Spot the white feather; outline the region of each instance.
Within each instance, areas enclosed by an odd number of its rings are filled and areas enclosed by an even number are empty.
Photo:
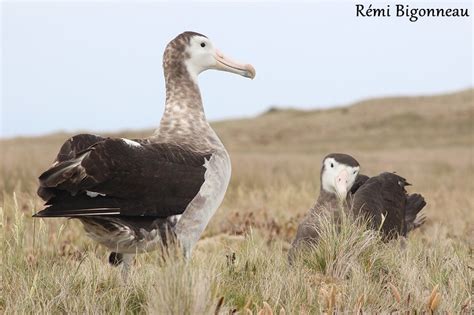
[[[123,141],[127,144],[132,147],[141,147],[141,144],[135,141],[128,139],[122,138]]]
[[[106,196],[106,195],[101,193],[90,191],[86,191],[86,193],[89,197],[94,198],[98,196]]]

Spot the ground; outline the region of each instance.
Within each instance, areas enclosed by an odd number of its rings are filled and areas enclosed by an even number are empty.
[[[474,244],[474,171],[473,88],[456,93],[425,97],[402,97],[369,100],[343,107],[324,110],[306,111],[287,109],[273,109],[255,118],[218,122],[213,125],[230,152],[233,168],[231,183],[224,201],[199,241],[192,260],[187,265],[177,257],[163,262],[156,253],[139,255],[127,284],[123,284],[119,269],[108,266],[106,250],[85,237],[80,222],[61,219],[32,219],[31,215],[43,206],[36,194],[37,176],[49,165],[68,134],[55,134],[42,137],[1,140],[0,235],[1,257],[0,313],[118,313],[195,314],[239,312],[243,314],[309,314],[336,311],[341,312],[439,311],[454,314],[472,312],[472,251]],[[403,241],[382,242],[377,234],[351,222],[345,222],[338,233],[330,222],[323,223],[322,242],[312,250],[304,254],[290,268],[285,257],[298,223],[315,201],[319,190],[319,174],[322,158],[330,152],[350,153],[360,162],[364,174],[373,175],[383,171],[395,171],[413,184],[408,191],[422,193],[428,203],[424,211],[428,218],[426,224]],[[124,132],[115,135],[131,137],[146,136],[151,130]]]

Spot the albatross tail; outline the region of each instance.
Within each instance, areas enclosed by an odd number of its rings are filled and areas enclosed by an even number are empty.
[[[423,225],[426,219],[425,215],[419,212],[426,206],[426,202],[423,196],[419,194],[412,194],[408,196],[405,211],[405,220],[407,231],[407,233]]]

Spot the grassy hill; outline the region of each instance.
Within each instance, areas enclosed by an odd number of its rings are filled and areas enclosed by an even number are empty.
[[[281,312],[307,314],[337,311],[347,312],[432,311],[432,306],[439,311],[455,313],[470,311],[470,272],[474,242],[474,163],[474,89],[444,95],[371,99],[343,107],[321,110],[272,109],[254,118],[214,122],[214,127],[230,152],[233,169],[231,182],[223,203],[211,221],[195,251],[193,263],[157,265],[157,253],[138,256],[129,286],[122,286],[119,272],[106,264],[107,252],[86,237],[79,222],[58,219],[33,221],[31,214],[43,206],[36,194],[37,177],[52,161],[61,145],[71,134],[60,133],[39,137],[0,140],[1,157],[0,206],[0,271],[2,275],[0,290],[0,313],[120,313],[213,313],[220,299],[224,298],[220,313],[227,314],[234,309],[246,315],[261,310],[268,314]],[[311,252],[307,260],[292,269],[286,265],[286,252],[300,220],[315,201],[319,188],[319,174],[322,157],[331,152],[344,152],[353,155],[361,164],[363,173],[371,175],[384,171],[396,171],[414,185],[408,190],[423,193],[428,203],[426,209],[427,223],[409,237],[405,248],[396,241],[385,245],[376,236],[348,226],[345,235],[332,235],[328,226],[327,241]],[[118,132],[110,135],[131,138],[148,136],[152,130]]]
[[[473,93],[471,89],[453,94],[425,97],[401,97],[367,100],[344,107],[322,110],[301,111],[297,110],[273,110],[255,118],[216,123],[215,127],[231,149],[238,150],[278,151],[291,150],[310,152],[332,151],[334,147],[365,150],[377,150],[381,148],[408,147],[420,146],[431,147],[458,144],[472,144],[472,126],[474,114]]]
[[[472,132],[474,113],[474,89],[468,89],[459,92],[433,96],[380,98],[367,100],[341,107],[318,110],[305,110],[272,108],[259,116],[252,118],[221,121],[211,123],[230,151],[264,151],[281,152],[292,150],[307,152],[318,152],[331,150],[334,146],[347,147],[351,149],[376,149],[400,146],[406,147],[421,146],[429,147],[458,144],[464,145],[473,144]],[[16,138],[9,140],[1,140],[0,144],[17,143],[33,143],[49,144],[62,143],[70,134],[59,133],[42,137],[26,138]],[[138,131],[126,131],[108,134],[112,136],[145,137],[153,133],[153,129]]]

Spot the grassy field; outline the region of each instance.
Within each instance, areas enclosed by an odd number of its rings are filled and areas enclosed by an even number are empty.
[[[223,314],[298,314],[414,311],[459,314],[472,312],[474,225],[474,89],[451,94],[425,97],[374,99],[339,108],[310,111],[272,109],[256,118],[218,122],[213,125],[230,151],[233,165],[232,180],[224,201],[199,242],[192,259],[187,265],[179,259],[163,262],[156,253],[139,255],[127,285],[122,282],[119,269],[108,266],[106,250],[85,237],[80,222],[59,219],[33,220],[30,215],[43,206],[36,194],[37,176],[50,164],[67,134],[57,134],[34,138],[16,138],[1,141],[0,222],[0,313],[82,313]],[[362,173],[373,175],[383,171],[396,171],[413,184],[408,190],[423,193],[428,203],[425,210],[428,219],[425,225],[410,236],[404,245],[398,240],[383,244],[376,232],[364,230],[363,225],[346,222],[339,234],[323,216],[322,241],[317,247],[301,256],[292,268],[287,265],[286,255],[298,223],[315,201],[319,188],[319,171],[322,157],[331,152],[346,152],[356,157],[362,166]],[[123,132],[116,135],[131,137],[148,135],[151,130],[136,132]]]

